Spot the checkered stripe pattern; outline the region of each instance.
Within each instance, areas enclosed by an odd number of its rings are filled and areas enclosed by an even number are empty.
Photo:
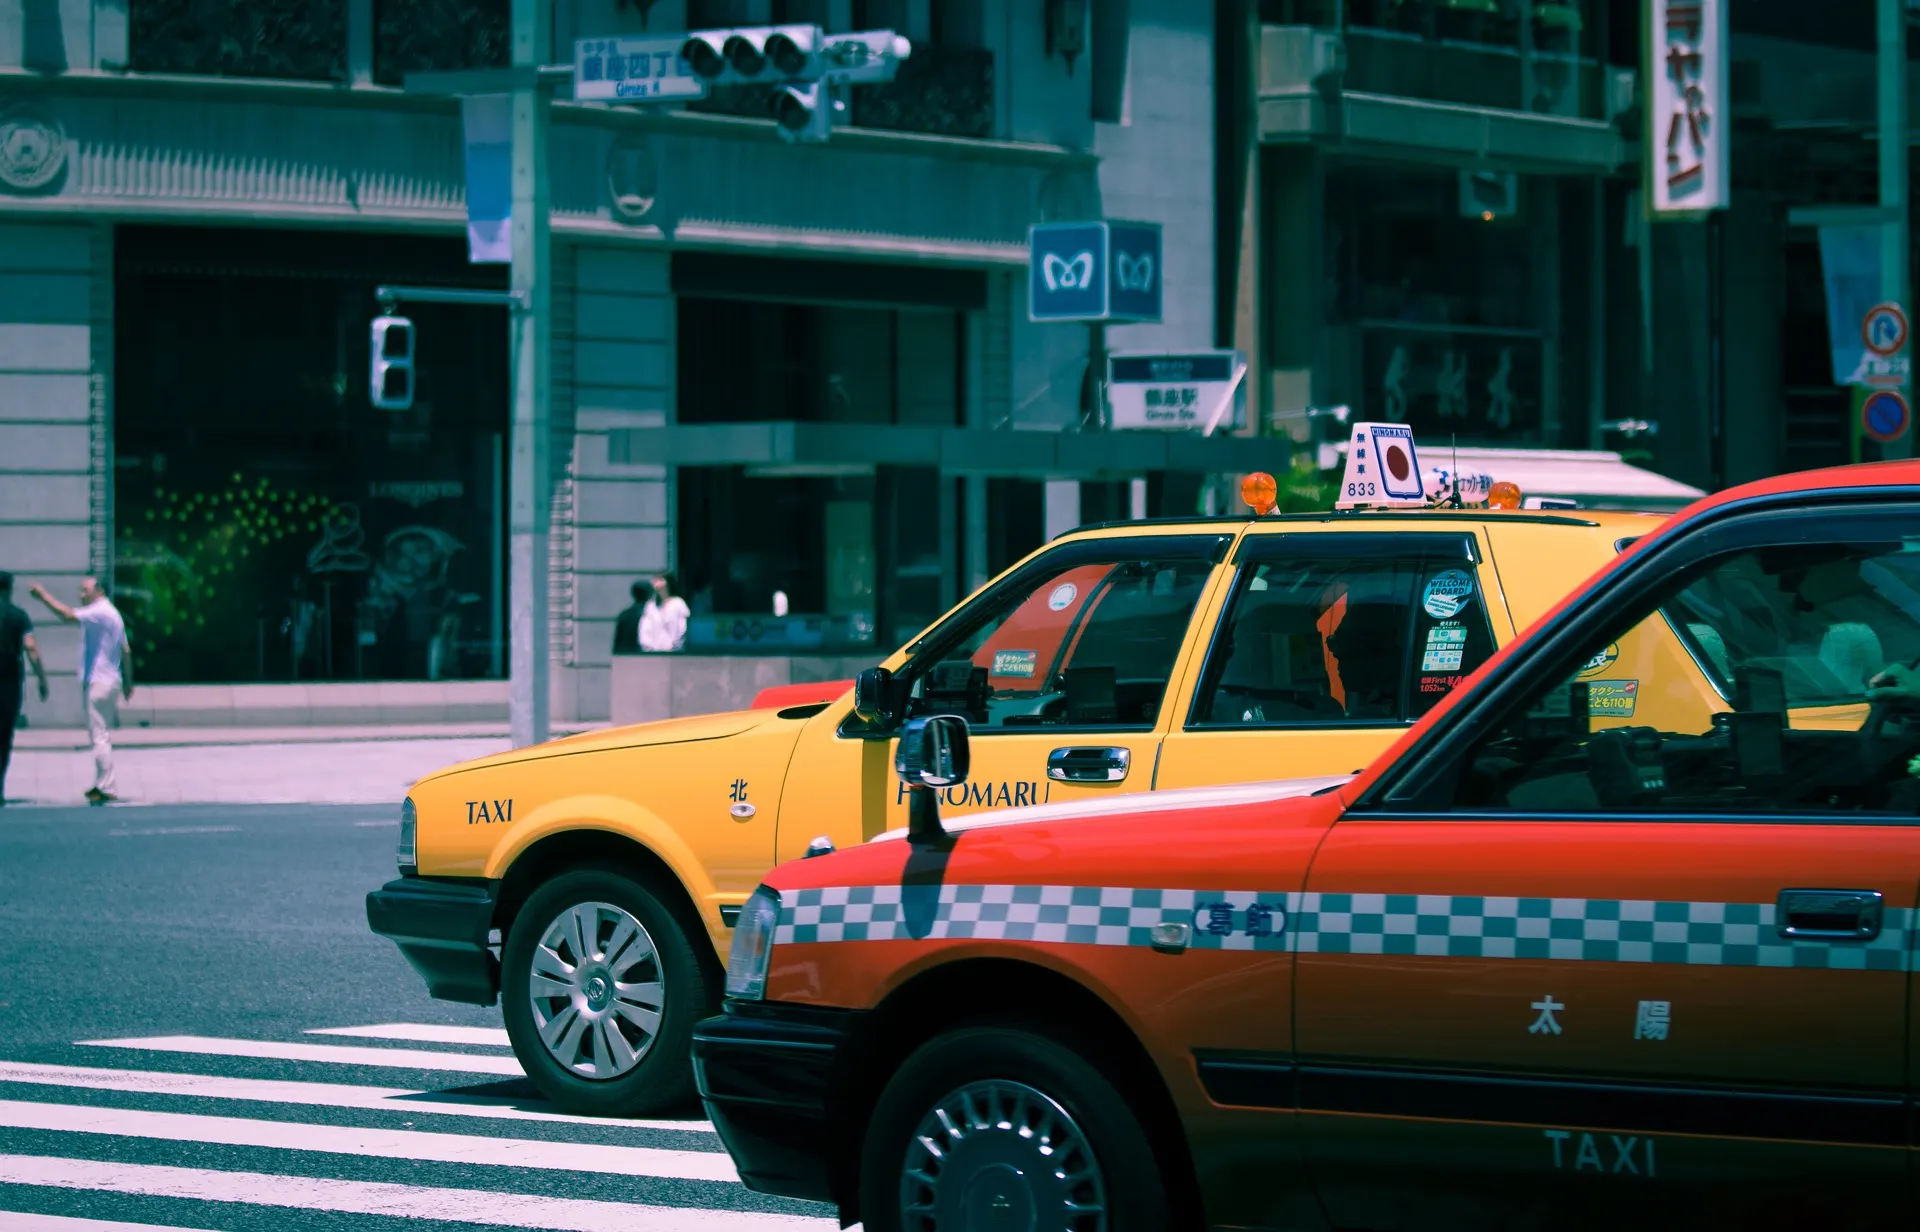
[[[1294,922],[1294,949],[1301,952],[1652,963],[1713,966],[1785,967],[1899,971],[1909,969],[1914,911],[1887,909],[1879,936],[1866,942],[1784,938],[1777,933],[1775,904],[1637,900],[1313,893],[1303,895]]]
[[[1189,924],[1189,948],[1251,951],[1890,971],[1915,969],[1914,931],[1920,912],[1889,908],[1878,936],[1866,942],[1784,938],[1777,933],[1775,904],[1639,900],[1205,890],[1036,885],[883,886],[813,888],[784,895],[775,943],[965,938],[1115,946],[1152,946],[1154,924]]]
[[[1276,893],[1042,885],[968,885],[906,886],[890,885],[809,889],[784,897],[775,944],[834,941],[973,938],[1116,946],[1151,946],[1153,925],[1164,923],[1195,924],[1197,912],[1204,918],[1188,943],[1190,948],[1284,950],[1288,894]]]

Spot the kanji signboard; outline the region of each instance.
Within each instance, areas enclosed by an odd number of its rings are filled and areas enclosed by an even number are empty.
[[[1647,51],[1643,77],[1651,87],[1646,119],[1648,203],[1653,215],[1691,214],[1727,208],[1731,193],[1729,162],[1732,130],[1728,99],[1729,51],[1725,0],[1650,0],[1646,27]]]

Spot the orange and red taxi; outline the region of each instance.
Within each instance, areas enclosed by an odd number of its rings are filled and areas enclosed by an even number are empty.
[[[745,905],[732,948],[724,1013],[698,1026],[693,1051],[704,1103],[752,1189],[832,1202],[871,1232],[1009,1227],[1131,1232],[1166,1228],[1713,1227],[1915,1226],[1915,907],[1920,884],[1920,672],[1920,462],[1812,472],[1739,488],[1702,502],[1630,548],[1453,691],[1360,776],[1309,792],[1251,784],[944,817],[938,801],[969,771],[965,720],[921,716],[902,733],[896,769],[911,800],[907,830],[775,869]]]

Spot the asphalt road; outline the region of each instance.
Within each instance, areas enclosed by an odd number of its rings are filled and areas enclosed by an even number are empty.
[[[558,1116],[523,1079],[503,1042],[499,1010],[435,1002],[391,944],[366,931],[364,893],[393,876],[394,811],[356,806],[21,808],[0,809],[0,1232],[26,1227],[104,1231],[100,1224],[54,1222],[49,1216],[195,1229],[327,1229],[606,1228],[737,1232],[835,1226],[825,1208],[755,1195],[741,1186],[697,1107],[648,1122],[612,1123]]]

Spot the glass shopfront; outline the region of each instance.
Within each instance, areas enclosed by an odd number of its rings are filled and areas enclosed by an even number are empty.
[[[369,329],[377,283],[504,287],[504,267],[469,267],[463,241],[266,230],[123,228],[117,233],[115,307],[115,579],[147,681],[198,683],[498,678],[506,658],[505,489],[508,371],[504,311],[460,306],[405,306],[417,327],[416,402],[408,413],[375,411],[368,401]]]

